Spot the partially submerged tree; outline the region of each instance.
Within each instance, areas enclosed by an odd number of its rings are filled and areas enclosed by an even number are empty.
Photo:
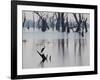
[[[77,18],[76,13],[73,13],[73,15],[77,24],[77,27],[76,32],[80,32],[81,29],[80,28],[82,20],[81,19],[81,14],[79,13]],[[79,21],[78,19],[79,16]]]
[[[88,32],[87,27],[87,19],[88,18],[84,19],[83,23],[85,30],[85,32]]]
[[[57,12],[56,15],[57,19],[56,26],[56,30],[59,31],[60,31],[60,12]]]
[[[24,12],[23,14],[23,21],[22,25],[24,28],[26,20],[26,16]]]
[[[34,13],[32,13],[33,15],[33,29],[35,29],[35,22]]]
[[[53,13],[53,14],[49,19],[49,24],[53,31],[54,31],[55,23],[56,19],[55,21],[55,13]]]
[[[65,20],[64,13],[62,12],[63,13],[57,12],[56,15],[56,21],[57,19],[56,24],[56,30],[59,31],[65,32],[66,31]],[[60,29],[61,27],[61,31]]]
[[[46,30],[47,29],[49,29],[48,22],[47,24],[46,18],[43,17],[39,12],[35,11],[33,12],[36,13],[42,21],[42,25],[41,29],[44,33]]]
[[[84,37],[84,28],[86,33],[88,31],[87,28],[87,17],[86,20],[83,16],[83,14],[79,13],[76,15],[76,13],[73,13],[73,15],[77,24],[76,32],[82,32],[82,37]],[[77,15],[78,15],[78,16],[77,17]]]
[[[69,26],[68,16],[67,15],[65,25],[67,29],[67,33],[71,32],[70,31]]]
[[[64,13],[61,13],[61,20],[62,32],[65,32],[66,29],[64,21]]]

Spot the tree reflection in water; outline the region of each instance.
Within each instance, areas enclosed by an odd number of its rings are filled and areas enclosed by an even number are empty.
[[[23,59],[23,68],[32,68],[43,67],[41,68],[45,67],[43,68],[48,67],[57,67],[72,66],[84,66],[89,65],[89,40],[85,38],[84,39],[79,37],[80,38],[65,38],[61,39],[63,38],[59,39],[43,39],[25,40],[27,42],[23,42],[23,54],[24,52]],[[44,53],[45,55],[49,55],[48,56],[46,61],[42,61],[41,57],[38,56],[40,55],[38,55],[36,50],[41,50],[41,47],[42,49],[45,44],[45,48]],[[64,35],[63,36],[64,38]]]

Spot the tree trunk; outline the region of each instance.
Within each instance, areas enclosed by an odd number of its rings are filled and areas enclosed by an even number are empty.
[[[64,21],[64,13],[61,13],[61,20],[62,32],[65,32],[65,28]]]
[[[34,17],[34,13],[33,15],[33,29],[35,29],[35,24]]]
[[[87,17],[86,20],[84,22],[85,32],[89,31],[87,29]]]
[[[45,30],[50,28],[49,27],[46,21],[47,20],[43,18],[38,12],[33,12],[35,13],[39,16],[42,21],[42,25],[41,29],[43,32],[47,31]]]
[[[60,13],[58,13],[58,16],[56,24],[56,30],[59,31],[60,31]]]
[[[46,20],[43,19],[42,22],[42,31],[45,32],[47,28],[48,29],[49,29],[48,25],[46,21]]]
[[[24,16],[23,24],[22,24],[24,28],[26,20],[26,18],[25,13],[24,15],[23,18]]]
[[[75,19],[77,24],[76,32],[79,32],[80,31],[81,19],[81,15],[79,13],[79,22],[77,16],[76,17],[76,13],[73,13]]]

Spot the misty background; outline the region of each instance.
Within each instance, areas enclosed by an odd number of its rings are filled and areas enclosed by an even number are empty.
[[[31,68],[42,68],[53,67],[57,67],[76,66],[85,66],[89,65],[90,61],[89,50],[89,43],[90,37],[89,30],[90,26],[89,24],[90,20],[90,15],[87,13],[75,13],[59,12],[55,12],[37,11],[22,11],[22,28],[23,36],[22,41],[23,45],[22,64],[24,69]],[[39,55],[43,54],[45,57],[44,59]],[[41,52],[42,48],[43,49],[42,53],[39,54],[37,51]]]

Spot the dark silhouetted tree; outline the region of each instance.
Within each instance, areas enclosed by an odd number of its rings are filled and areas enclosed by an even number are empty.
[[[60,31],[60,13],[59,12],[55,14],[57,14],[57,17],[56,28],[57,31]]]
[[[88,32],[87,27],[87,18],[83,21],[84,29],[85,27],[85,32]]]
[[[55,14],[55,12],[52,17],[49,18],[49,24],[53,31],[54,31],[55,23],[55,18],[54,20]]]
[[[67,33],[71,32],[70,31],[69,27],[68,16],[66,18],[66,24],[65,22],[67,29]]]
[[[61,20],[62,32],[65,32],[66,29],[64,21],[64,13],[61,13]]]
[[[88,31],[87,28],[87,17],[86,20],[83,16],[83,14],[79,13],[77,17],[75,12],[74,14],[73,12],[73,15],[76,21],[77,25],[76,32],[81,32],[83,38],[84,36],[84,28],[86,33]],[[78,19],[79,16],[79,21]]]
[[[46,30],[46,29],[50,29],[49,28],[48,24],[45,18],[42,18],[44,17],[40,15],[39,12],[34,11],[34,13],[35,13],[39,16],[42,21],[42,25],[41,29],[44,33]]]
[[[33,15],[33,29],[35,29],[35,23],[34,12],[32,13]]]
[[[80,32],[81,28],[80,30],[82,19],[81,18],[81,14],[79,13],[77,18],[76,13],[73,13],[73,15],[76,21],[77,25],[76,32]],[[78,19],[79,16],[79,21]]]
[[[25,13],[23,13],[23,22],[22,26],[24,27],[25,26],[26,18]]]

